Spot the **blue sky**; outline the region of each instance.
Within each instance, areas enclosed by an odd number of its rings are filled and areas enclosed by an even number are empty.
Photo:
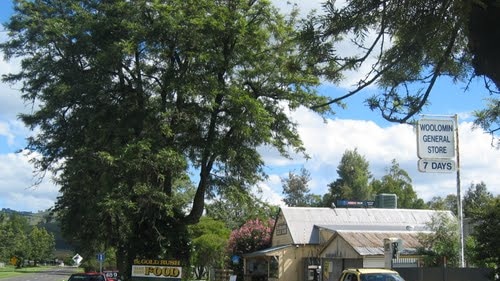
[[[348,104],[346,109],[333,108],[336,114],[328,117],[326,122],[305,108],[289,114],[299,125],[299,132],[310,157],[307,161],[297,154],[293,160],[283,159],[275,150],[263,147],[259,149],[265,161],[269,179],[259,184],[262,198],[274,204],[281,204],[282,189],[280,179],[287,176],[289,171],[297,172],[303,167],[310,171],[312,180],[309,184],[312,193],[323,195],[327,190],[326,185],[337,178],[336,170],[343,153],[348,149],[356,149],[369,163],[374,178],[381,178],[394,158],[413,178],[413,186],[419,197],[427,201],[434,196],[445,196],[452,193],[456,194],[456,174],[420,173],[417,168],[416,135],[412,126],[390,123],[382,119],[378,112],[371,112],[364,104],[365,99],[375,93],[377,89],[368,89],[344,101]],[[33,170],[26,155],[14,152],[22,149],[29,132],[16,117],[18,113],[29,109],[22,104],[18,87],[0,83],[0,208],[9,208],[22,211],[33,211],[44,210],[52,206],[58,194],[58,188],[47,177],[38,187],[31,187],[33,180]],[[447,79],[440,79],[435,87],[430,99],[431,104],[422,112],[427,115],[459,115],[462,195],[471,183],[485,182],[489,191],[500,194],[500,179],[497,175],[500,168],[500,151],[491,147],[491,137],[478,129],[472,129],[471,118],[472,111],[482,108],[488,95],[479,79],[472,81],[469,92],[464,92],[464,84],[454,84]],[[338,85],[323,84],[319,89],[322,95],[339,96],[348,92],[349,82]],[[0,74],[5,74],[19,69],[19,61],[0,61]],[[3,5],[0,11],[0,21],[5,22],[13,11],[5,6],[11,1],[1,0]],[[311,9],[320,7],[320,1],[312,0],[300,4],[304,13]],[[275,0],[275,4],[286,11],[285,1]],[[346,79],[353,81],[357,80],[359,73],[351,73]],[[6,33],[0,30],[0,40],[6,40]]]

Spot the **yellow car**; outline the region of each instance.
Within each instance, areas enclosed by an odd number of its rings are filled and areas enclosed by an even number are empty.
[[[386,269],[370,268],[356,268],[354,269],[345,269],[340,276],[339,281],[404,281],[404,279],[400,276],[398,272],[391,270]]]

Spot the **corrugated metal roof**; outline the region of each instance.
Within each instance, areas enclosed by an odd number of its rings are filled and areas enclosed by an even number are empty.
[[[349,231],[417,231],[421,232],[424,231],[428,231],[427,227],[424,225],[411,226],[402,224],[400,225],[383,225],[385,224],[375,225],[371,224],[369,225],[315,225],[317,227],[334,231],[340,231],[338,230]]]
[[[390,209],[368,208],[326,208],[304,207],[282,207],[281,211],[287,223],[290,233],[295,244],[315,244],[319,243],[319,226],[333,230],[346,230],[373,231],[377,230],[384,231],[390,230],[423,231],[426,229],[426,225],[436,214],[441,213],[453,217],[453,214],[449,211],[421,210],[409,209]]]
[[[410,254],[415,253],[416,249],[422,246],[418,240],[419,232],[373,232],[369,231],[365,232],[345,231],[337,231],[337,234],[349,244],[353,247],[356,252],[361,255],[384,255],[384,247],[383,242],[385,238],[400,238],[403,242],[403,254]]]

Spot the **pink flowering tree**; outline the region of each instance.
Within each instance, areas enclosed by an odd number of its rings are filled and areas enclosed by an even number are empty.
[[[270,219],[267,221],[263,221],[258,219],[248,221],[238,229],[233,230],[230,235],[228,246],[229,257],[241,257],[242,254],[249,253],[270,247],[271,245],[271,239],[272,229],[274,225],[274,220]],[[237,264],[232,260],[230,266],[240,278],[242,278],[243,272],[243,264],[241,260]]]
[[[269,247],[271,244],[271,232],[274,225],[274,220],[263,221],[259,219],[249,220],[242,226],[238,229],[232,231],[230,236],[229,241],[228,247],[231,254],[242,254],[260,250]]]

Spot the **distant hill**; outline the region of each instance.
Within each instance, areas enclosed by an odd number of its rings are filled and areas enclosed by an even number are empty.
[[[35,226],[42,227],[46,229],[50,233],[54,234],[55,243],[55,247],[56,251],[61,251],[72,250],[72,247],[63,239],[60,228],[59,223],[49,217],[49,211],[41,211],[36,213],[20,211],[16,211],[8,208],[1,208],[0,213],[12,214],[16,213],[24,217],[26,217],[30,225]]]
[[[32,212],[18,211],[13,210],[9,208],[2,208],[2,211],[1,209],[0,213],[6,213],[8,214],[15,213],[25,216],[30,216],[34,214]]]

